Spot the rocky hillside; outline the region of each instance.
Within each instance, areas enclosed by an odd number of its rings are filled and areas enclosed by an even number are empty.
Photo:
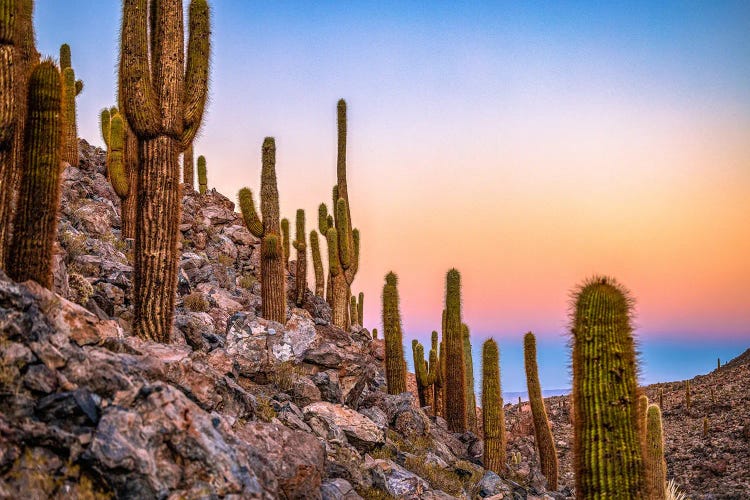
[[[473,433],[450,434],[443,419],[426,416],[410,393],[390,397],[384,393],[382,341],[373,341],[368,330],[356,325],[347,332],[331,326],[329,305],[308,291],[303,308],[290,308],[286,325],[259,318],[259,242],[243,225],[230,200],[213,191],[201,196],[189,191],[183,198],[182,239],[178,300],[172,345],[161,345],[131,337],[132,242],[120,238],[119,202],[104,177],[104,152],[81,141],[81,165],[65,169],[54,292],[30,283],[15,283],[0,274],[0,498],[160,498],[318,498],[329,499],[386,498],[567,498],[566,493],[545,493],[543,478],[528,456],[516,461],[505,480],[481,468],[482,442]],[[290,297],[294,292],[294,276],[288,276]]]
[[[331,499],[434,498],[553,499],[573,498],[570,404],[566,396],[546,399],[560,458],[560,491],[547,492],[537,464],[529,405],[506,404],[509,467],[503,479],[481,467],[482,441],[473,433],[450,434],[444,421],[417,408],[414,394],[385,395],[383,367],[384,345],[358,324],[347,332],[330,325],[330,307],[308,290],[303,308],[290,307],[285,325],[260,319],[259,241],[246,229],[231,200],[212,190],[203,196],[188,191],[183,198],[182,253],[173,344],[161,345],[131,337],[132,242],[120,238],[119,200],[105,179],[104,152],[81,141],[81,164],[64,171],[54,292],[32,283],[16,284],[0,273],[0,498],[139,498],[314,498]],[[750,353],[714,372],[692,380],[693,401],[689,412],[684,406],[684,382],[652,385],[646,391],[653,401],[663,387],[668,473],[693,500],[750,498],[750,430],[749,421]],[[290,298],[296,294],[294,275],[287,275]],[[708,417],[708,435],[703,437],[703,417]]]

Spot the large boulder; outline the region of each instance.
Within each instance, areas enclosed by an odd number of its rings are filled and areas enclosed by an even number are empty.
[[[360,451],[368,451],[385,443],[385,436],[383,430],[367,417],[353,410],[340,405],[321,401],[309,405],[302,409],[307,421],[315,418],[320,419],[341,429],[349,442]]]

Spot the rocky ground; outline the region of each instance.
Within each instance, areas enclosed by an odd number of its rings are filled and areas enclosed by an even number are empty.
[[[290,307],[285,325],[259,318],[259,241],[248,232],[230,200],[213,190],[205,195],[186,193],[183,202],[180,277],[173,344],[161,345],[131,337],[131,243],[120,238],[119,202],[104,177],[104,152],[81,141],[81,165],[65,169],[54,292],[31,283],[17,284],[0,274],[0,498],[316,498],[331,499],[432,498],[555,499],[573,498],[568,398],[549,398],[548,406],[561,459],[561,488],[548,493],[537,464],[528,405],[506,404],[509,464],[503,479],[481,467],[482,443],[473,433],[450,434],[443,420],[419,410],[411,393],[393,396],[384,394],[383,345],[358,324],[348,332],[331,326],[328,304],[308,291],[303,308]],[[693,406],[688,413],[681,405],[682,383],[663,384],[669,472],[693,498],[740,498],[748,493],[748,359],[693,381]],[[703,415],[709,416],[709,436],[701,436]],[[294,276],[288,275],[289,297],[294,297]],[[713,386],[717,404],[705,398]],[[647,392],[655,400],[656,385]]]

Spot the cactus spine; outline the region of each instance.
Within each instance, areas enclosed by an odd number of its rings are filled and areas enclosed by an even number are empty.
[[[268,136],[263,142],[262,151],[261,198],[260,202],[262,221],[258,216],[250,189],[246,188],[241,189],[239,193],[239,203],[245,224],[252,234],[261,239],[261,279],[262,313],[265,318],[282,324],[286,323],[286,300],[284,258],[280,232],[279,203],[275,165],[275,140]]]
[[[33,7],[33,0],[0,0],[0,47],[0,268],[5,264],[11,240],[12,229],[15,216],[16,198],[18,197],[23,167],[23,153],[27,115],[29,80],[31,73],[40,60],[34,44]]]
[[[62,90],[60,73],[52,61],[43,61],[34,69],[29,80],[27,118],[23,155],[23,173],[14,222],[15,229],[9,250],[7,262],[8,276],[17,281],[34,280],[46,288],[53,288],[52,267],[53,244],[57,234],[57,217],[60,195],[60,167],[62,151]]]
[[[305,293],[307,289],[307,248],[305,228],[305,215],[304,210],[298,209],[296,213],[296,230],[295,239],[292,244],[297,253],[295,282],[296,286],[296,306],[302,307],[305,297]]]
[[[127,123],[138,139],[139,155],[136,224],[134,255],[134,332],[137,336],[162,342],[169,342],[172,324],[177,276],[177,251],[181,205],[179,182],[180,174],[179,153],[191,144],[201,124],[208,88],[210,26],[207,0],[191,0],[189,6],[189,31],[186,54],[182,0],[164,0],[151,2],[153,12],[149,17],[148,0],[123,0],[120,63],[120,98]]]
[[[76,98],[83,88],[83,84],[81,80],[76,81],[75,73],[71,65],[71,55],[69,45],[63,44],[60,48],[60,67],[62,72],[63,90],[64,136],[63,160],[73,166],[78,166],[79,159],[77,135]]]
[[[644,451],[645,454],[643,459],[644,463],[646,497],[650,500],[666,500],[667,472],[664,454],[664,441],[662,429],[662,424],[661,409],[656,405],[652,404],[647,407],[645,442]]]
[[[332,309],[332,319],[334,324],[342,328],[348,329],[351,324],[349,314],[350,294],[351,287],[359,266],[359,248],[360,240],[359,231],[352,227],[351,215],[346,174],[346,151],[347,129],[346,103],[342,98],[337,105],[338,144],[337,155],[337,183],[333,190],[333,202],[332,211],[334,215],[332,222],[324,205],[319,208],[319,227],[321,234],[325,234],[327,239],[329,255],[329,290],[327,299]]]
[[[539,453],[541,470],[547,481],[547,488],[553,491],[557,490],[558,482],[558,463],[557,454],[542,394],[538,373],[535,335],[531,331],[524,335],[524,356],[528,395],[532,413],[536,445]]]
[[[472,348],[470,341],[470,330],[466,324],[462,324],[462,333],[464,353],[466,385],[466,399],[467,421],[467,425],[469,429],[475,432],[477,431],[476,404],[476,400],[474,386],[474,380]]]
[[[484,465],[486,469],[491,470],[499,474],[503,474],[506,458],[506,443],[505,420],[501,388],[499,364],[499,352],[497,344],[493,339],[489,339],[483,343],[482,372],[482,398],[484,441]]]
[[[576,483],[576,496],[588,499],[620,498],[627,499],[642,499],[643,478],[641,450],[639,436],[642,426],[638,418],[636,373],[637,369],[631,323],[632,302],[624,288],[611,278],[595,277],[583,283],[575,294],[572,329],[573,400],[574,404],[574,440]]]
[[[465,349],[462,332],[461,311],[461,302],[460,273],[455,269],[451,269],[446,275],[446,289],[445,326],[444,337],[446,352],[446,363],[445,378],[446,382],[445,401],[445,413],[448,427],[451,432],[463,432],[467,431],[466,379],[465,372],[466,366],[464,358]]]
[[[427,399],[427,393],[429,389],[429,373],[427,365],[424,358],[424,350],[422,345],[415,339],[412,342],[412,348],[415,372],[415,377],[417,385],[418,398],[420,407],[423,408],[428,405]]]
[[[206,194],[207,190],[207,169],[206,160],[204,156],[200,155],[197,160],[197,168],[199,187],[199,194]]]
[[[383,291],[383,327],[385,342],[385,360],[387,389],[389,394],[399,394],[407,391],[406,384],[406,365],[404,357],[402,338],[402,327],[399,309],[399,297],[397,287],[397,275],[390,271],[386,276]]]
[[[185,185],[185,189],[193,190],[194,186],[194,155],[193,144],[191,143],[188,147],[183,153],[183,182]]]
[[[324,271],[322,262],[318,232],[314,230],[310,234],[311,254],[312,252],[313,265],[315,280],[315,296],[324,297],[325,290],[324,275]]]

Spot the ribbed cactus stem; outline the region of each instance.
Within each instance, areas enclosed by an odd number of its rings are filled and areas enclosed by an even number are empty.
[[[183,182],[185,186],[185,189],[192,191],[194,186],[194,155],[193,144],[191,143],[189,147],[183,152]]]
[[[261,239],[261,284],[262,314],[264,318],[283,324],[286,324],[286,300],[284,258],[280,231],[279,208],[279,199],[275,166],[275,140],[270,137],[265,137],[262,148],[261,197],[260,203],[261,207],[262,221],[259,217],[255,208],[251,191],[247,188],[241,189],[239,193],[239,203],[244,222],[252,234]]]
[[[643,477],[639,432],[642,427],[639,423],[635,349],[631,324],[632,302],[624,288],[611,278],[595,277],[584,282],[574,295],[572,338],[574,440],[576,488],[576,497],[591,499],[617,498],[628,499],[642,499]]]
[[[62,124],[61,120],[62,102],[60,73],[52,61],[44,61],[35,67],[29,79],[26,131],[23,154],[23,172],[14,221],[14,232],[7,258],[6,269],[10,277],[16,281],[34,280],[43,286],[51,289],[53,284],[52,269],[53,245],[57,235],[57,217],[60,195],[60,164],[62,157]]]
[[[197,168],[199,187],[199,194],[205,194],[207,191],[207,166],[205,157],[202,155],[200,155],[197,160]]]
[[[467,423],[468,428],[474,432],[477,431],[476,404],[476,400],[474,386],[474,379],[472,347],[470,340],[470,332],[469,328],[466,324],[462,324],[462,333],[464,353],[465,371]]]
[[[71,61],[71,50],[69,44],[61,44],[59,51],[59,57],[60,69],[63,70],[71,67],[72,62]]]
[[[64,141],[63,160],[73,166],[78,166],[79,159],[77,137],[76,102],[75,74],[72,67],[65,67],[62,71],[63,90],[62,88],[63,102]]]
[[[206,0],[191,0],[188,9],[188,36],[186,45],[183,12],[183,1],[179,0],[162,0],[151,3],[153,13],[149,16],[149,0],[123,0],[120,57],[119,99],[128,127],[138,138],[138,177],[134,256],[134,333],[142,338],[165,342],[170,340],[176,292],[179,231],[181,206],[179,154],[192,142],[201,124],[208,90],[210,29],[208,4]]]
[[[424,358],[424,350],[422,345],[415,339],[412,342],[412,349],[417,387],[419,403],[420,407],[424,408],[427,404],[427,392],[429,389],[429,374],[427,365]]]
[[[446,306],[444,339],[446,351],[446,365],[445,378],[446,382],[445,403],[445,414],[448,427],[451,432],[463,432],[467,431],[466,378],[465,373],[464,346],[461,317],[461,296],[460,275],[457,270],[451,268],[446,277]]]
[[[307,248],[305,226],[305,215],[304,210],[298,209],[296,215],[296,232],[293,246],[297,252],[295,281],[296,289],[296,305],[301,308],[304,303],[306,290],[307,290]]]
[[[652,500],[665,500],[667,497],[667,471],[664,453],[664,441],[662,429],[662,423],[661,410],[657,405],[651,404],[647,409],[644,454],[645,489],[646,493],[645,498]]]
[[[315,295],[319,297],[324,297],[325,289],[325,283],[324,272],[320,248],[318,232],[314,230],[310,234],[310,241],[315,281]]]
[[[288,268],[289,257],[290,255],[290,229],[289,220],[284,217],[281,221],[281,235],[283,244],[284,258],[284,263],[286,268]]]
[[[364,319],[363,315],[364,311],[364,294],[363,292],[359,292],[358,296],[357,307],[357,312],[358,324],[362,326],[364,326]]]
[[[482,356],[482,398],[484,441],[484,467],[499,474],[503,474],[506,460],[506,441],[505,420],[501,388],[499,361],[499,352],[497,344],[493,339],[489,339],[483,343]]]
[[[399,297],[397,287],[397,276],[391,272],[386,275],[382,298],[383,302],[383,327],[385,342],[385,361],[387,388],[389,394],[399,394],[407,391],[406,384],[406,365],[403,352],[402,329],[399,307]]]
[[[535,337],[531,331],[524,336],[524,356],[527,386],[534,427],[535,441],[539,454],[541,471],[547,480],[547,490],[557,491],[558,481],[558,462],[556,449],[550,425],[545,406],[538,374],[536,343]]]
[[[352,325],[359,324],[359,321],[357,313],[357,302],[356,297],[352,295],[350,298],[350,315],[351,323]]]
[[[118,112],[111,118],[109,127],[110,131],[108,154],[108,167],[110,176],[110,180],[115,192],[121,200],[125,200],[129,193],[129,187],[128,180],[125,169],[124,158],[125,134],[124,121]]]

